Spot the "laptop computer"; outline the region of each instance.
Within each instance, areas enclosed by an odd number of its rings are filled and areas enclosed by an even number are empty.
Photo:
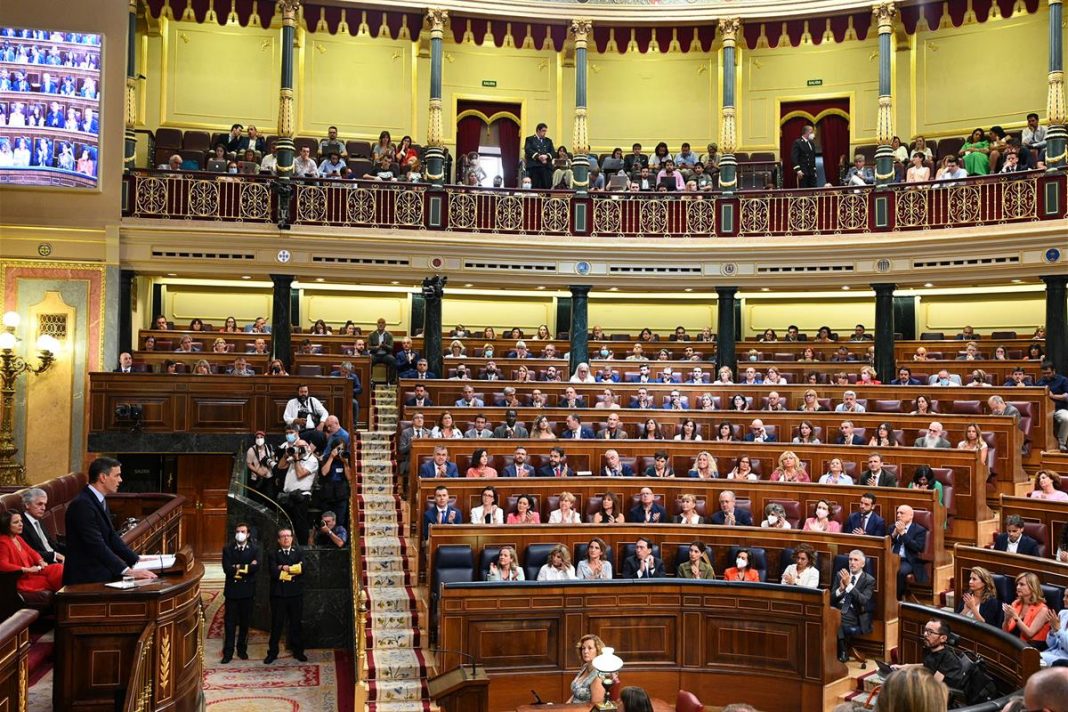
[[[250,161],[242,161],[238,163],[239,173],[244,174],[257,174],[259,171],[259,166],[257,163]]]
[[[225,173],[227,170],[228,161],[221,159],[210,159],[207,164],[206,170],[210,172],[218,172]]]
[[[607,190],[612,191],[622,191],[626,190],[629,182],[626,175],[617,175],[610,176],[607,187]]]

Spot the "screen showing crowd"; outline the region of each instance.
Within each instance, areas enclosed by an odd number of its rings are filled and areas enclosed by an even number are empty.
[[[98,179],[100,122],[99,118],[102,35],[6,27],[0,27],[0,183],[22,185],[96,188]]]

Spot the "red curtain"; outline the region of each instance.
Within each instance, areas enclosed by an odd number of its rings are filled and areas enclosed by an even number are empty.
[[[509,119],[500,119],[496,123],[499,129],[499,139],[503,169],[504,186],[509,187],[517,187],[518,173],[518,163],[520,159],[520,144],[519,125]]]
[[[841,156],[846,156],[846,164],[850,163],[849,149],[850,145],[849,130],[849,123],[847,119],[837,114],[828,114],[816,124],[817,141],[822,148],[824,170],[826,175],[826,181],[838,185],[838,161]]]
[[[796,176],[792,169],[791,152],[794,141],[800,137],[803,126],[815,123],[817,151],[821,153],[827,182],[837,183],[837,168],[839,157],[849,153],[849,120],[840,114],[850,115],[849,99],[836,99],[790,102],[781,104],[781,117],[793,116],[780,122],[780,155],[783,166],[783,188],[797,188]]]
[[[457,172],[462,164],[462,157],[469,152],[479,150],[481,134],[485,129],[485,123],[478,116],[466,116],[458,122],[457,131],[456,155],[453,159]],[[457,175],[457,182],[462,181],[462,176]]]

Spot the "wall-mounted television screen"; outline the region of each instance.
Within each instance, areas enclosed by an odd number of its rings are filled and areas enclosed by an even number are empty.
[[[0,26],[0,184],[13,185],[97,188],[99,173],[99,154],[102,35]]]

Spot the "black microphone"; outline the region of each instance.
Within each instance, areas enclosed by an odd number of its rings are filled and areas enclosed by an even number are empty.
[[[450,650],[438,648],[430,648],[430,652],[438,653],[453,654],[459,655],[464,657],[470,659],[472,666],[472,676],[476,675],[476,661],[473,655],[462,651]]]
[[[530,691],[534,698],[534,705],[545,705],[538,694],[535,690],[531,689]]]

